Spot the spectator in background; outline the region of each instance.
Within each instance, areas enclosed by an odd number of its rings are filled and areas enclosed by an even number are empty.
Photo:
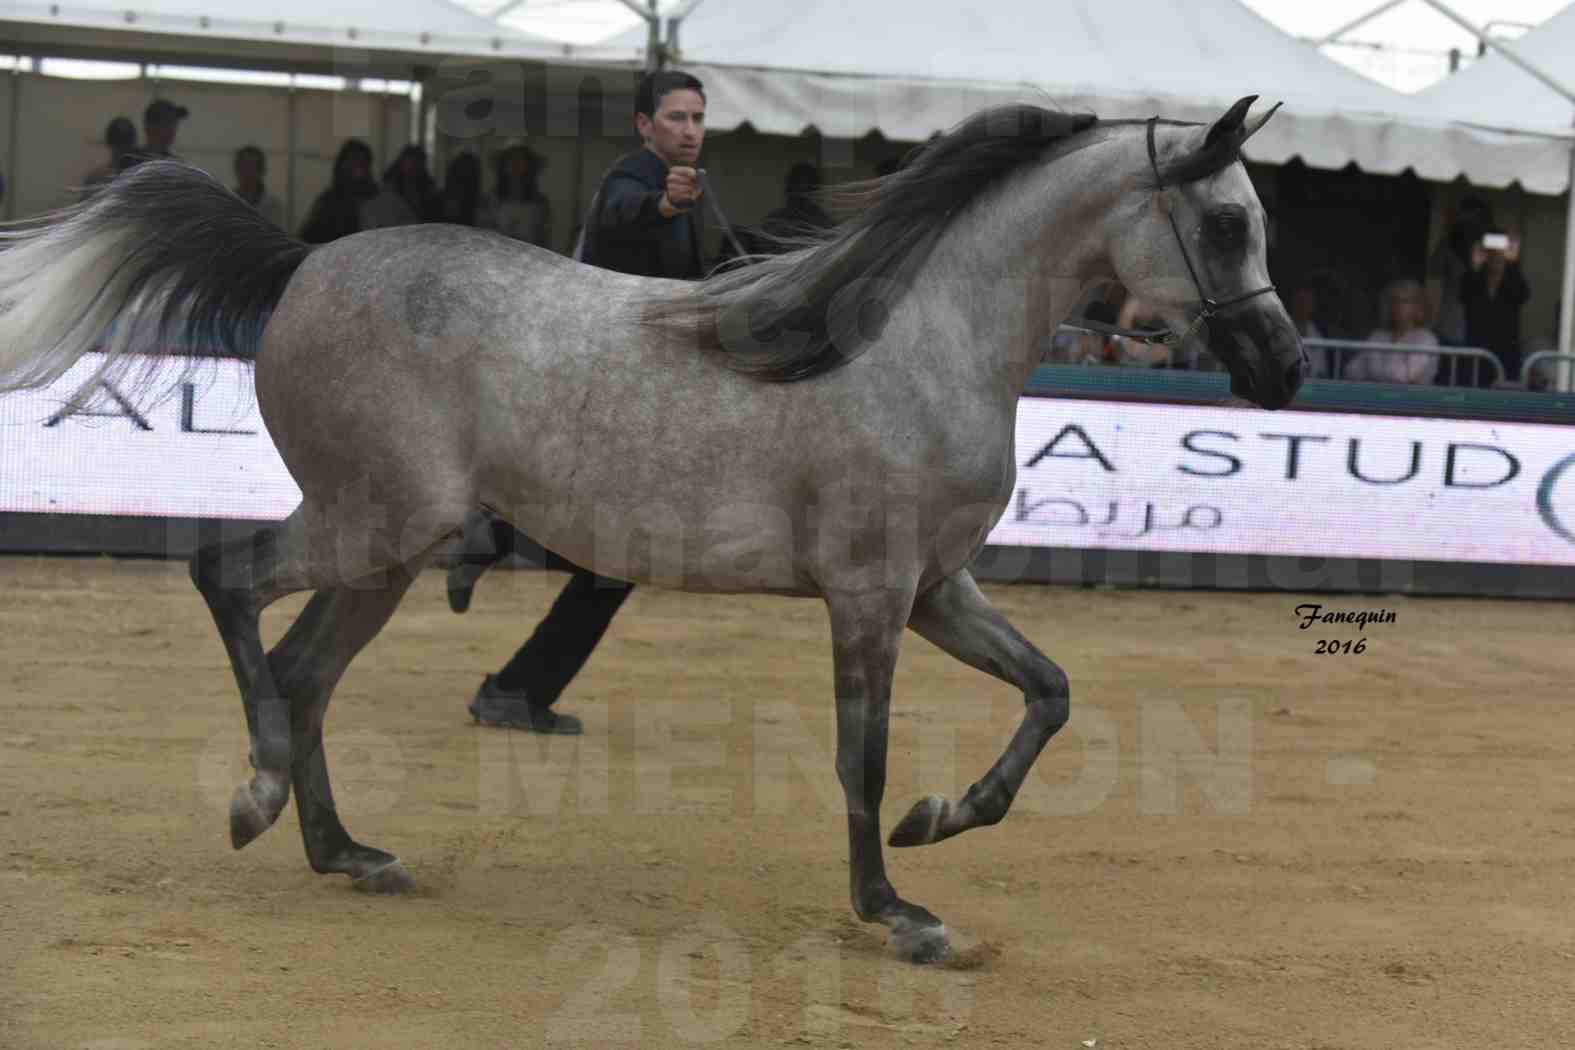
[[[83,180],[80,197],[84,202],[129,165],[129,159],[137,148],[136,129],[131,120],[123,115],[110,120],[104,132],[104,145],[110,150],[106,163],[92,170]]]
[[[343,143],[336,157],[332,183],[316,199],[300,232],[300,238],[308,243],[327,243],[362,230],[361,210],[378,192],[377,184],[372,180],[373,155],[369,146],[361,140],[352,138]]]
[[[1558,389],[1561,380],[1569,377],[1560,375],[1561,371],[1567,373],[1571,366],[1567,363],[1546,359],[1523,368],[1522,380],[1527,390],[1545,392]],[[1562,303],[1555,303],[1554,317],[1550,334],[1532,336],[1523,347],[1526,362],[1539,351],[1559,351],[1558,335],[1561,324]]]
[[[1304,339],[1324,339],[1324,334],[1316,320],[1320,305],[1318,289],[1309,281],[1304,281],[1296,286],[1291,298],[1290,313],[1298,334]],[[1309,348],[1307,352],[1309,365],[1307,372],[1307,378],[1329,378],[1334,375],[1330,350],[1322,348]]]
[[[1460,299],[1465,317],[1467,345],[1488,349],[1500,360],[1506,380],[1518,380],[1521,359],[1520,336],[1520,311],[1530,296],[1530,290],[1519,265],[1520,243],[1518,236],[1508,235],[1504,247],[1491,246],[1480,240],[1471,247],[1471,270],[1464,275],[1460,289]],[[1488,386],[1489,376],[1479,375],[1479,385]]]
[[[550,249],[552,215],[548,200],[540,191],[538,182],[544,160],[525,144],[517,144],[500,151],[495,160],[495,181],[493,193],[483,195],[478,213],[477,224],[497,231],[511,238]]]
[[[1493,226],[1491,211],[1483,200],[1473,195],[1462,199],[1445,235],[1436,246],[1429,261],[1427,275],[1427,295],[1432,327],[1441,343],[1446,346],[1466,346],[1468,340],[1461,288],[1465,275],[1472,270],[1472,249]]]
[[[166,99],[155,99],[145,108],[143,121],[144,139],[142,147],[127,155],[122,170],[146,160],[171,159],[181,159],[173,150],[179,127],[179,122],[189,116],[189,110]]]
[[[246,145],[237,150],[233,159],[233,166],[236,179],[235,193],[244,201],[252,207],[267,221],[281,230],[285,227],[284,205],[277,196],[268,192],[264,182],[266,170],[266,158],[261,148],[255,145]]]
[[[1382,294],[1388,323],[1386,327],[1373,330],[1366,339],[1371,342],[1424,347],[1439,347],[1439,342],[1434,333],[1423,326],[1426,304],[1422,284],[1412,279],[1393,281]],[[1431,382],[1437,367],[1437,355],[1391,351],[1369,350],[1359,354],[1345,365],[1344,379],[1425,385]]]
[[[1107,295],[1125,294],[1114,282],[1098,282],[1087,287],[1082,297],[1069,313],[1065,327],[1058,327],[1052,334],[1047,352],[1042,355],[1042,360],[1052,364],[1091,365],[1100,364],[1105,345],[1105,337],[1095,332],[1081,329],[1082,323],[1087,320],[1113,325],[1117,317],[1117,309],[1105,300]]]
[[[761,225],[761,232],[766,235],[763,244],[768,248],[774,239],[799,237],[812,232],[831,228],[836,224],[815,199],[821,188],[820,170],[815,165],[801,162],[792,166],[786,177],[784,191],[784,204],[766,216]]]
[[[362,229],[370,229],[442,221],[443,205],[440,193],[429,171],[427,154],[422,147],[413,144],[405,147],[384,173],[380,191],[361,210]]]
[[[1143,342],[1139,340],[1120,336],[1111,336],[1106,345],[1105,360],[1109,363],[1131,366],[1163,368],[1174,367],[1170,345]],[[1116,327],[1140,331],[1159,332],[1166,328],[1165,323],[1151,307],[1136,296],[1128,292],[1117,316]]]
[[[1384,320],[1383,304],[1374,304],[1371,317],[1368,309],[1371,296],[1345,271],[1330,267],[1316,269],[1306,276],[1305,283],[1315,289],[1317,305],[1313,320],[1325,339],[1356,340]],[[1341,359],[1334,356],[1330,375],[1338,375]]]
[[[1522,382],[1527,390],[1538,392],[1545,392],[1553,390],[1557,384],[1559,366],[1556,360],[1544,360],[1535,363],[1528,363],[1523,367]],[[1525,357],[1529,362],[1529,358],[1538,352],[1557,350],[1557,340],[1544,335],[1531,337],[1524,345]]]
[[[468,226],[478,226],[478,208],[482,191],[482,175],[480,158],[473,152],[465,151],[453,158],[448,167],[445,177],[441,201],[443,222]]]

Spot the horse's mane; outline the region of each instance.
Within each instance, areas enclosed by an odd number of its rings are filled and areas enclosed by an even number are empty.
[[[783,382],[810,378],[844,365],[873,343],[897,297],[905,292],[952,217],[1015,171],[1043,156],[1047,149],[1095,126],[1098,118],[1023,104],[986,109],[912,152],[898,171],[884,178],[849,184],[825,196],[851,217],[837,227],[783,240],[792,250],[721,271],[644,306],[643,322],[699,343],[701,348],[721,355],[729,367],[761,380]]]

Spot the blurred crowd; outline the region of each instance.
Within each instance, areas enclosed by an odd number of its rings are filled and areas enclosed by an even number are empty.
[[[1476,196],[1463,199],[1429,258],[1426,274],[1399,277],[1376,291],[1378,324],[1359,329],[1348,320],[1360,312],[1350,307],[1361,294],[1332,272],[1315,273],[1293,285],[1284,301],[1308,347],[1310,377],[1407,384],[1551,389],[1555,365],[1546,359],[1527,372],[1521,364],[1534,353],[1556,348],[1552,334],[1523,339],[1520,315],[1532,292],[1520,264],[1520,235],[1496,223],[1488,205]],[[1206,356],[1139,339],[1067,329],[1058,334],[1051,358],[1057,362],[1219,370],[1219,364]],[[1151,308],[1116,284],[1098,290],[1083,310],[1087,318],[1139,332],[1166,328]]]
[[[418,145],[407,145],[377,177],[373,150],[364,140],[351,138],[338,149],[330,185],[314,201],[296,235],[309,243],[324,243],[365,230],[406,224],[445,222],[488,228],[534,245],[549,246],[552,230],[551,206],[537,184],[543,160],[522,142],[497,153],[489,181],[478,155],[462,152],[450,163],[441,187],[430,173],[427,152]],[[110,121],[104,133],[107,160],[81,180],[84,200],[117,175],[149,159],[180,158],[174,149],[181,121],[189,115],[188,109],[163,98],[146,106],[140,142],[135,124],[123,115]],[[258,145],[244,145],[233,156],[233,190],[272,224],[285,229],[285,210],[279,197],[268,189],[266,155]]]
[[[1485,201],[1471,196],[1462,201],[1429,257],[1426,274],[1403,276],[1376,290],[1378,324],[1357,329],[1351,304],[1367,290],[1352,289],[1333,271],[1310,274],[1281,295],[1308,345],[1310,377],[1404,384],[1507,386],[1541,391],[1552,386],[1554,368],[1549,360],[1527,371],[1521,361],[1535,352],[1555,348],[1551,335],[1522,340],[1521,312],[1532,291],[1521,269],[1519,233],[1498,225]],[[445,222],[486,228],[537,246],[551,247],[554,215],[539,185],[544,159],[523,142],[497,152],[488,173],[476,153],[462,152],[449,163],[441,186],[433,176],[423,147],[407,145],[379,175],[370,145],[348,138],[337,151],[331,183],[312,204],[296,235],[310,243],[325,243],[364,230],[414,223]],[[1218,362],[1196,350],[1067,328],[1056,334],[1048,360],[1061,363],[1122,365],[1155,368],[1219,370]],[[164,98],[145,107],[141,138],[129,117],[115,117],[105,130],[106,161],[83,178],[84,197],[124,170],[151,158],[172,157],[180,123],[190,111]],[[833,223],[815,199],[822,185],[816,166],[795,164],[785,179],[783,204],[754,229],[742,228],[722,256],[779,250],[782,237]],[[233,157],[233,190],[272,224],[285,226],[284,205],[267,187],[266,155],[259,146],[245,145]],[[1080,311],[1089,319],[1139,332],[1166,327],[1151,307],[1116,284],[1097,290]],[[898,166],[892,158],[876,174],[888,175]]]

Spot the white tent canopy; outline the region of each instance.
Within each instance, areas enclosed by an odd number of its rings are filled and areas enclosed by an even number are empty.
[[[1426,112],[1480,127],[1520,133],[1527,138],[1544,137],[1548,143],[1523,170],[1518,181],[1533,192],[1560,193],[1569,185],[1571,133],[1575,125],[1575,105],[1500,54],[1490,53],[1464,70],[1415,95],[1415,102]],[[1575,91],[1575,5],[1570,6],[1511,44],[1516,54],[1559,82],[1568,90]]]
[[[764,132],[796,134],[811,126],[830,136],[857,137],[876,129],[891,138],[919,140],[992,103],[1015,100],[1086,110],[1108,118],[1161,114],[1179,119],[1211,121],[1240,96],[1253,93],[1286,106],[1248,146],[1250,159],[1279,164],[1298,156],[1311,166],[1337,169],[1353,161],[1367,171],[1393,175],[1409,168],[1424,178],[1446,182],[1462,174],[1482,185],[1506,186],[1545,155],[1548,142],[1451,124],[1449,116],[1354,73],[1285,33],[1234,0],[1003,0],[970,8],[918,0],[706,0],[680,23],[675,63],[707,82],[712,123],[726,129],[746,122]],[[646,35],[643,27],[583,53],[630,61],[643,53]]]
[[[0,0],[0,21],[18,23],[43,30],[49,27],[206,39],[213,45],[228,41],[351,51],[395,51],[418,55],[489,55],[503,58],[560,59],[573,52],[565,45],[506,28],[440,0],[279,0],[253,5],[215,3],[211,0],[128,0],[116,6],[97,0],[46,3]]]
[[[1462,174],[1478,185],[1501,187],[1517,181],[1534,192],[1559,193],[1568,178],[1567,119],[1508,122],[1477,111],[1490,91],[1473,98],[1463,79],[1505,64],[1490,59],[1458,77],[1459,106],[1442,89],[1426,100],[1400,94],[1348,70],[1233,0],[1000,0],[966,9],[932,0],[706,0],[681,21],[677,62],[701,75],[710,89],[712,123],[725,130],[746,123],[765,133],[796,134],[812,127],[831,137],[855,138],[876,130],[895,140],[921,140],[988,105],[1016,100],[1089,111],[1110,118],[1152,115],[1209,122],[1245,93],[1287,104],[1247,148],[1252,160],[1279,164],[1296,157],[1317,168],[1339,168],[1353,162],[1371,173],[1395,174],[1410,168],[1423,178],[1446,182]],[[444,0],[284,0],[246,8],[200,0],[61,0],[0,0],[0,20],[21,45],[69,44],[79,54],[116,51],[165,62],[172,50],[241,62],[250,56],[389,71],[450,55],[582,63],[644,61],[644,27],[594,47],[571,46],[526,34]],[[1561,24],[1567,42],[1575,30],[1568,11],[1525,39],[1527,44]]]
[[[1425,107],[1455,119],[1503,129],[1569,134],[1575,122],[1575,105],[1499,54],[1491,51],[1468,68],[1446,78],[1414,96]],[[1575,3],[1510,44],[1517,55],[1561,82],[1566,89],[1575,92]]]
[[[1570,137],[1575,118],[1575,103],[1499,54],[1490,54],[1467,70],[1419,94],[1416,103],[1456,119],[1491,128],[1519,130],[1527,140],[1545,135],[1545,147],[1535,164],[1528,158],[1520,182],[1533,191],[1549,194],[1568,190],[1560,322],[1559,349],[1566,354],[1575,354],[1575,143]],[[1575,8],[1573,4],[1512,44],[1515,55],[1569,91],[1575,88]],[[1560,389],[1575,389],[1575,376],[1566,370],[1560,378]]]

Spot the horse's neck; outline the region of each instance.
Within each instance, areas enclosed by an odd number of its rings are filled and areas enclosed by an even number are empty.
[[[954,364],[967,377],[1017,397],[1041,359],[1047,341],[1093,282],[1110,277],[1102,226],[1115,194],[1108,180],[1097,178],[1094,165],[1077,154],[1049,166],[1022,173],[948,227],[916,282],[914,299],[932,317],[951,316],[965,345],[957,348]]]

